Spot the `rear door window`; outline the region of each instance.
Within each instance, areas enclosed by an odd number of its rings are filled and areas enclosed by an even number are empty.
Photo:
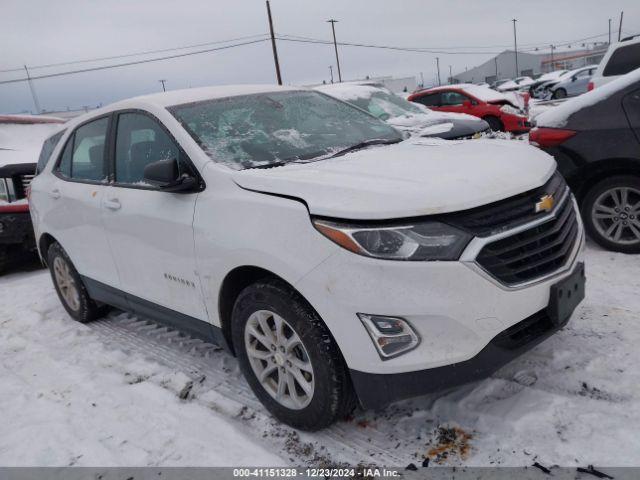
[[[86,124],[77,129],[74,136],[74,143],[73,154],[71,160],[71,178],[80,180],[101,181],[106,181],[108,176],[107,165],[105,159],[105,145],[108,123],[108,118],[106,117]]]
[[[441,106],[454,106],[463,105],[464,101],[469,100],[469,98],[457,92],[443,92],[441,98]]]
[[[617,49],[611,56],[603,72],[603,76],[614,76],[627,74],[627,73],[640,67],[640,43],[636,43],[636,44],[624,46]]]
[[[50,158],[53,151],[60,140],[65,131],[59,132],[45,140],[42,147],[39,157],[36,170],[36,175],[43,171]]]
[[[435,107],[440,105],[440,93],[431,93],[433,94],[423,95],[413,100],[418,103],[419,103],[428,107],[431,106]]]

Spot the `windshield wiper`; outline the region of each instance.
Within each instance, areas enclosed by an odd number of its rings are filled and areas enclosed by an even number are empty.
[[[364,141],[343,149],[330,156],[330,158],[334,158],[354,151],[366,148],[371,146],[378,145],[386,145],[398,143],[403,140],[402,138],[389,140],[390,139],[373,139]]]

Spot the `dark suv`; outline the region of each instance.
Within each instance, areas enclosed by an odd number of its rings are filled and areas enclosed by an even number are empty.
[[[607,249],[628,253],[640,253],[640,68],[603,86],[541,114],[536,119],[536,127],[530,133],[530,142],[554,156],[561,172],[567,180],[579,201],[585,226],[592,239]]]

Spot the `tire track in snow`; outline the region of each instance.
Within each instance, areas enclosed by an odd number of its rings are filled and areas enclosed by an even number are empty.
[[[146,319],[117,311],[112,311],[107,317],[87,324],[108,347],[141,355],[191,379],[194,384],[191,398],[197,401],[204,401],[209,407],[231,416],[236,416],[239,420],[252,422],[265,428],[263,436],[273,446],[272,439],[285,437],[295,430],[282,425],[271,417],[254,395],[244,379],[234,358],[218,347],[190,337]],[[346,462],[352,465],[363,462],[385,465],[405,465],[411,460],[406,447],[399,451],[391,445],[387,428],[378,428],[376,422],[358,418],[367,412],[356,412],[356,417],[351,421],[340,422],[329,428],[315,433],[297,432],[301,442],[310,443],[313,447],[309,452],[299,456],[298,461],[304,461],[322,455],[331,462]],[[280,441],[285,458],[293,454]],[[382,422],[379,426],[386,427],[388,422],[397,422],[392,418]],[[132,378],[133,382],[148,380],[144,378]]]

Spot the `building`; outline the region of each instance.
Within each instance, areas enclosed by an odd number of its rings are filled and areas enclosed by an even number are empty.
[[[518,73],[515,72],[515,55],[513,50],[507,50],[478,66],[453,76],[452,83],[476,83],[485,82],[490,84],[497,80],[514,78],[520,76],[536,77],[544,73],[556,70],[570,70],[599,63],[606,52],[609,44],[603,43],[586,49],[576,50],[567,50],[560,52],[537,54],[518,52]]]
[[[490,84],[499,79],[512,78],[519,76],[536,76],[542,74],[541,66],[542,58],[539,54],[524,53],[518,52],[518,72],[515,71],[515,55],[513,50],[506,50],[489,60],[478,66],[453,76],[453,83],[476,83],[485,82]]]
[[[598,45],[591,49],[558,52],[553,54],[545,55],[542,61],[542,72],[548,72],[558,70],[571,70],[590,65],[599,64],[608,49],[608,44],[604,44]]]

